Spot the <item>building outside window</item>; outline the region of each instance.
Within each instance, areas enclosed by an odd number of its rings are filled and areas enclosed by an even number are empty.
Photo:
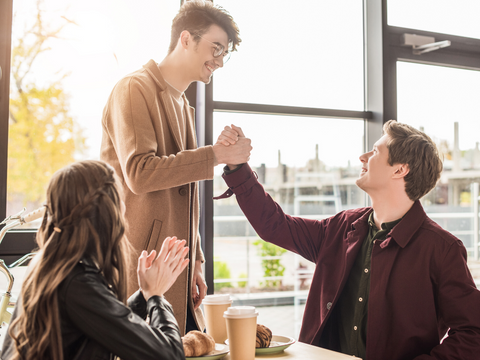
[[[480,94],[480,64],[478,53],[480,46],[480,25],[476,19],[477,15],[480,11],[480,2],[472,0],[463,0],[458,2],[442,1],[412,1],[388,0],[388,23],[390,31],[391,46],[395,43],[394,36],[400,40],[405,33],[419,37],[430,38],[426,43],[443,43],[445,47],[437,49],[425,44],[422,54],[412,55],[412,47],[396,47],[390,66],[396,68],[396,93],[397,119],[424,131],[434,140],[444,156],[444,170],[436,188],[421,200],[429,216],[443,227],[462,240],[468,251],[470,269],[477,283],[480,284],[479,241],[479,206],[480,170],[479,127],[480,114],[476,100]]]
[[[285,112],[284,106],[291,107],[293,112],[302,108],[331,109],[364,112],[363,6],[359,1],[302,1],[282,4],[274,0],[237,2],[225,0],[216,2],[231,12],[240,28],[242,40],[238,53],[234,53],[222,70],[216,73],[213,82],[213,127],[214,138],[227,125],[234,124],[242,128],[246,136],[252,139],[253,150],[249,164],[256,172],[265,189],[282,207],[286,213],[320,219],[330,216],[341,210],[365,205],[365,196],[355,185],[355,180],[360,172],[359,156],[364,152],[364,118],[346,119],[324,116],[296,116]],[[216,292],[230,293],[238,303],[268,306],[285,305],[277,308],[261,308],[258,322],[271,325],[273,332],[297,337],[314,264],[261,240],[243,215],[234,198],[214,201],[214,286]],[[219,167],[214,180],[214,195],[220,195],[226,188]],[[265,112],[256,112],[249,109],[250,104],[268,106]],[[283,318],[282,322],[266,318],[268,312],[278,319]],[[229,109],[222,107],[226,103],[233,103]],[[283,316],[274,316],[277,311],[283,312]]]

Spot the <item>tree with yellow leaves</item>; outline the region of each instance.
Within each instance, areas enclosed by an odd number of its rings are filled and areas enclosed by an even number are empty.
[[[32,74],[42,69],[35,69],[33,65],[36,59],[49,50],[48,43],[50,39],[57,38],[65,24],[52,31],[48,30],[43,22],[40,0],[37,4],[37,16],[34,25],[18,38],[13,39],[11,75],[9,134],[8,155],[7,194],[10,214],[14,212],[18,205],[24,206],[28,203],[32,206],[38,206],[43,202],[48,182],[55,171],[75,161],[75,156],[81,154],[85,149],[85,138],[80,127],[76,123],[69,113],[68,97],[62,87],[62,77],[45,86],[38,86],[32,79]]]

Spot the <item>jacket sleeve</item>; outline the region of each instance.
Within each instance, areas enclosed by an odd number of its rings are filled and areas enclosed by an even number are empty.
[[[130,296],[127,302],[128,307],[137,315],[141,317],[141,318],[145,320],[148,314],[147,306],[147,302],[143,296],[143,295],[139,289],[135,293]]]
[[[191,150],[186,150],[170,154],[159,153],[157,137],[162,135],[155,132],[151,112],[159,112],[155,107],[155,96],[160,96],[157,89],[152,89],[152,85],[137,77],[128,77],[121,80],[115,87],[110,97],[104,113],[102,123],[105,134],[110,138],[119,162],[123,176],[127,185],[133,193],[138,194],[167,189],[196,181],[213,178],[214,159],[213,146],[206,146]],[[170,136],[167,120],[163,119],[161,126],[163,133],[163,137]]]
[[[184,359],[184,352],[179,330],[171,306],[163,297],[153,296],[147,301],[146,306],[147,311],[150,316],[150,324],[148,324],[139,316],[117,299],[114,295],[102,282],[100,275],[92,273],[84,273],[74,277],[67,286],[65,293],[65,307],[71,322],[88,337],[93,339],[110,352],[125,360],[171,360]]]
[[[429,354],[418,356],[413,360],[423,360],[472,359],[478,359],[480,352],[480,292],[476,287],[467,265],[467,256],[466,249],[458,239],[450,248],[439,267],[439,274],[436,280],[438,289],[437,311],[439,320],[445,327],[449,328],[448,335],[441,344],[435,346]]]
[[[245,164],[236,171],[223,175],[223,177],[229,187],[229,191],[235,194],[238,204],[257,233],[263,240],[267,241],[286,249],[294,252],[315,263],[324,238],[328,220],[324,220],[320,221],[291,216],[284,213],[280,206],[265,191],[263,187],[258,181],[254,173],[248,164]]]

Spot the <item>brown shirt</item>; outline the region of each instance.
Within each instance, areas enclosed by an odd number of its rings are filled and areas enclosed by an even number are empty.
[[[186,125],[185,106],[185,102],[183,96],[184,93],[172,86],[169,82],[165,81],[166,84],[171,97],[177,119],[180,132],[185,139],[186,137]]]

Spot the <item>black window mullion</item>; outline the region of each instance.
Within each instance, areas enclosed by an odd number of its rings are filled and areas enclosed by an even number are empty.
[[[11,48],[12,19],[13,5],[13,0],[2,0],[0,3],[0,65],[1,69],[0,88],[0,221],[6,217],[7,187],[8,143],[9,104],[10,74]]]
[[[276,105],[264,104],[242,103],[233,102],[213,101],[213,105],[214,111],[237,112],[244,113],[295,116],[325,117],[334,118],[359,119],[371,119],[373,115],[372,112],[368,111],[340,110],[334,109],[312,108],[292,106]]]

